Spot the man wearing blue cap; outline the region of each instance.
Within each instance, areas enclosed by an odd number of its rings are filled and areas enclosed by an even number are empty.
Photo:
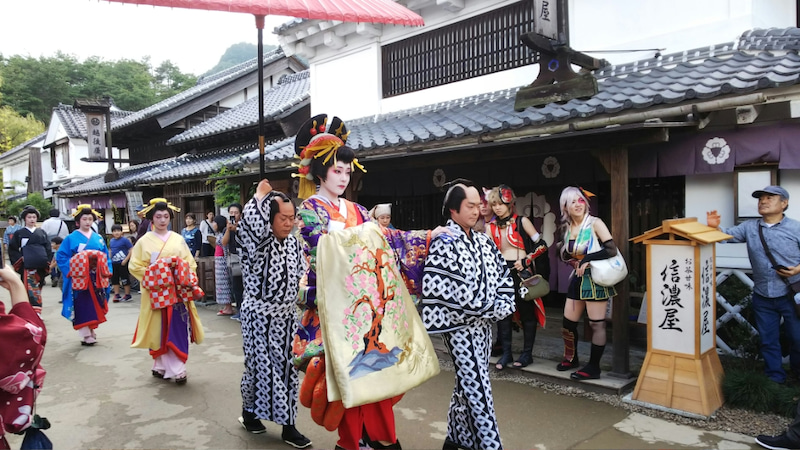
[[[800,222],[786,217],[784,213],[788,207],[789,193],[781,186],[769,186],[753,192],[752,196],[758,199],[758,211],[762,218],[747,221],[730,228],[719,228],[724,232],[735,237],[727,242],[746,242],[752,269],[754,284],[752,303],[756,321],[756,326],[761,338],[761,352],[765,362],[765,374],[774,382],[785,383],[786,373],[782,366],[782,357],[779,339],[779,331],[781,316],[784,321],[787,333],[792,338],[792,347],[790,355],[790,366],[795,376],[800,376],[800,303],[800,294],[795,301],[795,293],[791,285],[800,282]],[[707,216],[708,226],[719,227],[720,218],[716,211],[710,211]]]

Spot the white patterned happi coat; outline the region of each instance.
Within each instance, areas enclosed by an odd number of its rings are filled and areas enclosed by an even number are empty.
[[[270,222],[270,203],[275,194],[270,194],[260,201],[253,198],[245,205],[237,232],[243,251],[241,255],[244,287],[243,301],[240,308],[245,368],[241,383],[241,390],[244,409],[255,414],[257,418],[271,421],[281,425],[293,425],[296,421],[298,390],[298,373],[290,358],[292,338],[297,327],[297,314],[296,309],[299,281],[305,271],[306,267],[301,245],[293,234],[280,241],[272,233]]]
[[[422,285],[422,320],[430,334],[441,333],[455,366],[456,382],[449,407],[447,441],[464,449],[503,449],[495,413],[488,369],[492,324],[513,313],[515,308],[512,278],[502,255],[488,236],[483,233],[472,232],[468,237],[459,225],[449,221],[447,225],[453,234],[442,234],[431,242],[425,266]]]

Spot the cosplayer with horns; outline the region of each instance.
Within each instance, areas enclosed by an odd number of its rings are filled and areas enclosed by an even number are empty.
[[[517,215],[515,211],[516,196],[509,186],[501,184],[490,191],[487,200],[495,215],[488,227],[488,234],[501,252],[509,269],[515,289],[515,302],[523,333],[523,347],[519,359],[513,362],[513,366],[519,368],[529,366],[533,361],[532,353],[538,325],[544,327],[546,319],[543,301],[540,297],[526,302],[519,289],[521,280],[536,274],[542,275],[546,281],[550,274],[547,246],[529,218]],[[498,322],[498,333],[502,346],[503,354],[496,364],[496,370],[503,370],[507,365],[512,363],[512,317],[510,316]]]
[[[182,236],[167,229],[176,212],[181,211],[163,198],[154,198],[141,210],[146,218],[152,222],[153,229],[137,240],[128,263],[130,273],[140,281],[141,291],[140,312],[131,348],[148,348],[154,361],[151,373],[153,377],[164,379],[174,379],[177,384],[181,385],[187,382],[186,363],[188,358],[190,342],[201,343],[204,335],[202,326],[194,302],[204,295],[198,284],[195,259]]]
[[[73,322],[73,327],[78,331],[82,345],[91,346],[97,342],[95,331],[99,324],[105,322],[108,308],[109,279],[112,273],[111,258],[104,239],[93,228],[94,223],[103,216],[86,203],[78,206],[76,211],[73,215],[78,228],[65,238],[56,254],[56,262],[61,272],[65,277],[62,292],[62,315]]]
[[[300,161],[296,176],[300,178],[299,196],[305,199],[298,211],[303,223],[301,234],[310,263],[306,286],[300,292],[302,319],[292,349],[295,364],[306,373],[299,394],[300,403],[311,408],[312,419],[329,430],[338,429],[337,449],[358,450],[361,438],[373,448],[401,448],[396,436],[393,406],[405,390],[385,396],[382,392],[392,388],[396,381],[392,376],[395,366],[387,365],[363,375],[364,379],[379,379],[385,382],[369,386],[376,401],[345,408],[341,400],[328,403],[328,391],[332,391],[348,404],[348,386],[343,387],[342,378],[353,379],[333,356],[358,354],[352,359],[355,365],[367,358],[379,358],[385,362],[395,355],[381,340],[388,341],[407,323],[395,321],[403,307],[414,314],[422,331],[413,342],[414,346],[427,347],[431,344],[414,309],[411,294],[418,294],[423,265],[431,237],[445,232],[443,226],[431,231],[403,231],[377,227],[364,207],[340,197],[349,185],[354,168],[366,172],[355,157],[353,149],[345,145],[349,132],[341,119],[322,114],[312,118],[302,126],[296,138],[295,149]],[[330,306],[335,302],[345,302],[359,281],[365,279],[364,296],[350,304],[337,308]],[[347,244],[372,239],[371,244],[350,253]],[[351,334],[323,343],[323,336],[333,336],[346,328]],[[348,258],[357,258],[359,265],[351,269],[347,264]],[[438,361],[422,364],[438,373]],[[409,306],[399,300],[402,292],[407,296]]]

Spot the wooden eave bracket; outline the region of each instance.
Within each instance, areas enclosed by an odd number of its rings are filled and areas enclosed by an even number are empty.
[[[605,61],[596,59],[572,49],[568,46],[532,32],[520,36],[521,41],[528,47],[535,51],[540,53],[539,63],[540,67],[539,74],[536,80],[528,86],[521,88],[517,93],[515,101],[515,111],[521,111],[531,106],[540,107],[553,102],[563,103],[576,98],[590,98],[598,93],[597,81],[589,71],[597,69],[605,65]],[[572,70],[571,64],[577,64],[588,72],[577,73]]]

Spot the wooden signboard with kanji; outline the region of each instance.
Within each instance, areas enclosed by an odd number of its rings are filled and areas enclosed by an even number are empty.
[[[694,218],[664,220],[661,226],[633,239],[633,243],[642,243],[646,246],[647,302],[647,318],[648,340],[647,353],[632,396],[634,400],[710,417],[724,402],[721,385],[724,373],[716,350],[716,292],[715,243],[733,237],[700,223]]]

